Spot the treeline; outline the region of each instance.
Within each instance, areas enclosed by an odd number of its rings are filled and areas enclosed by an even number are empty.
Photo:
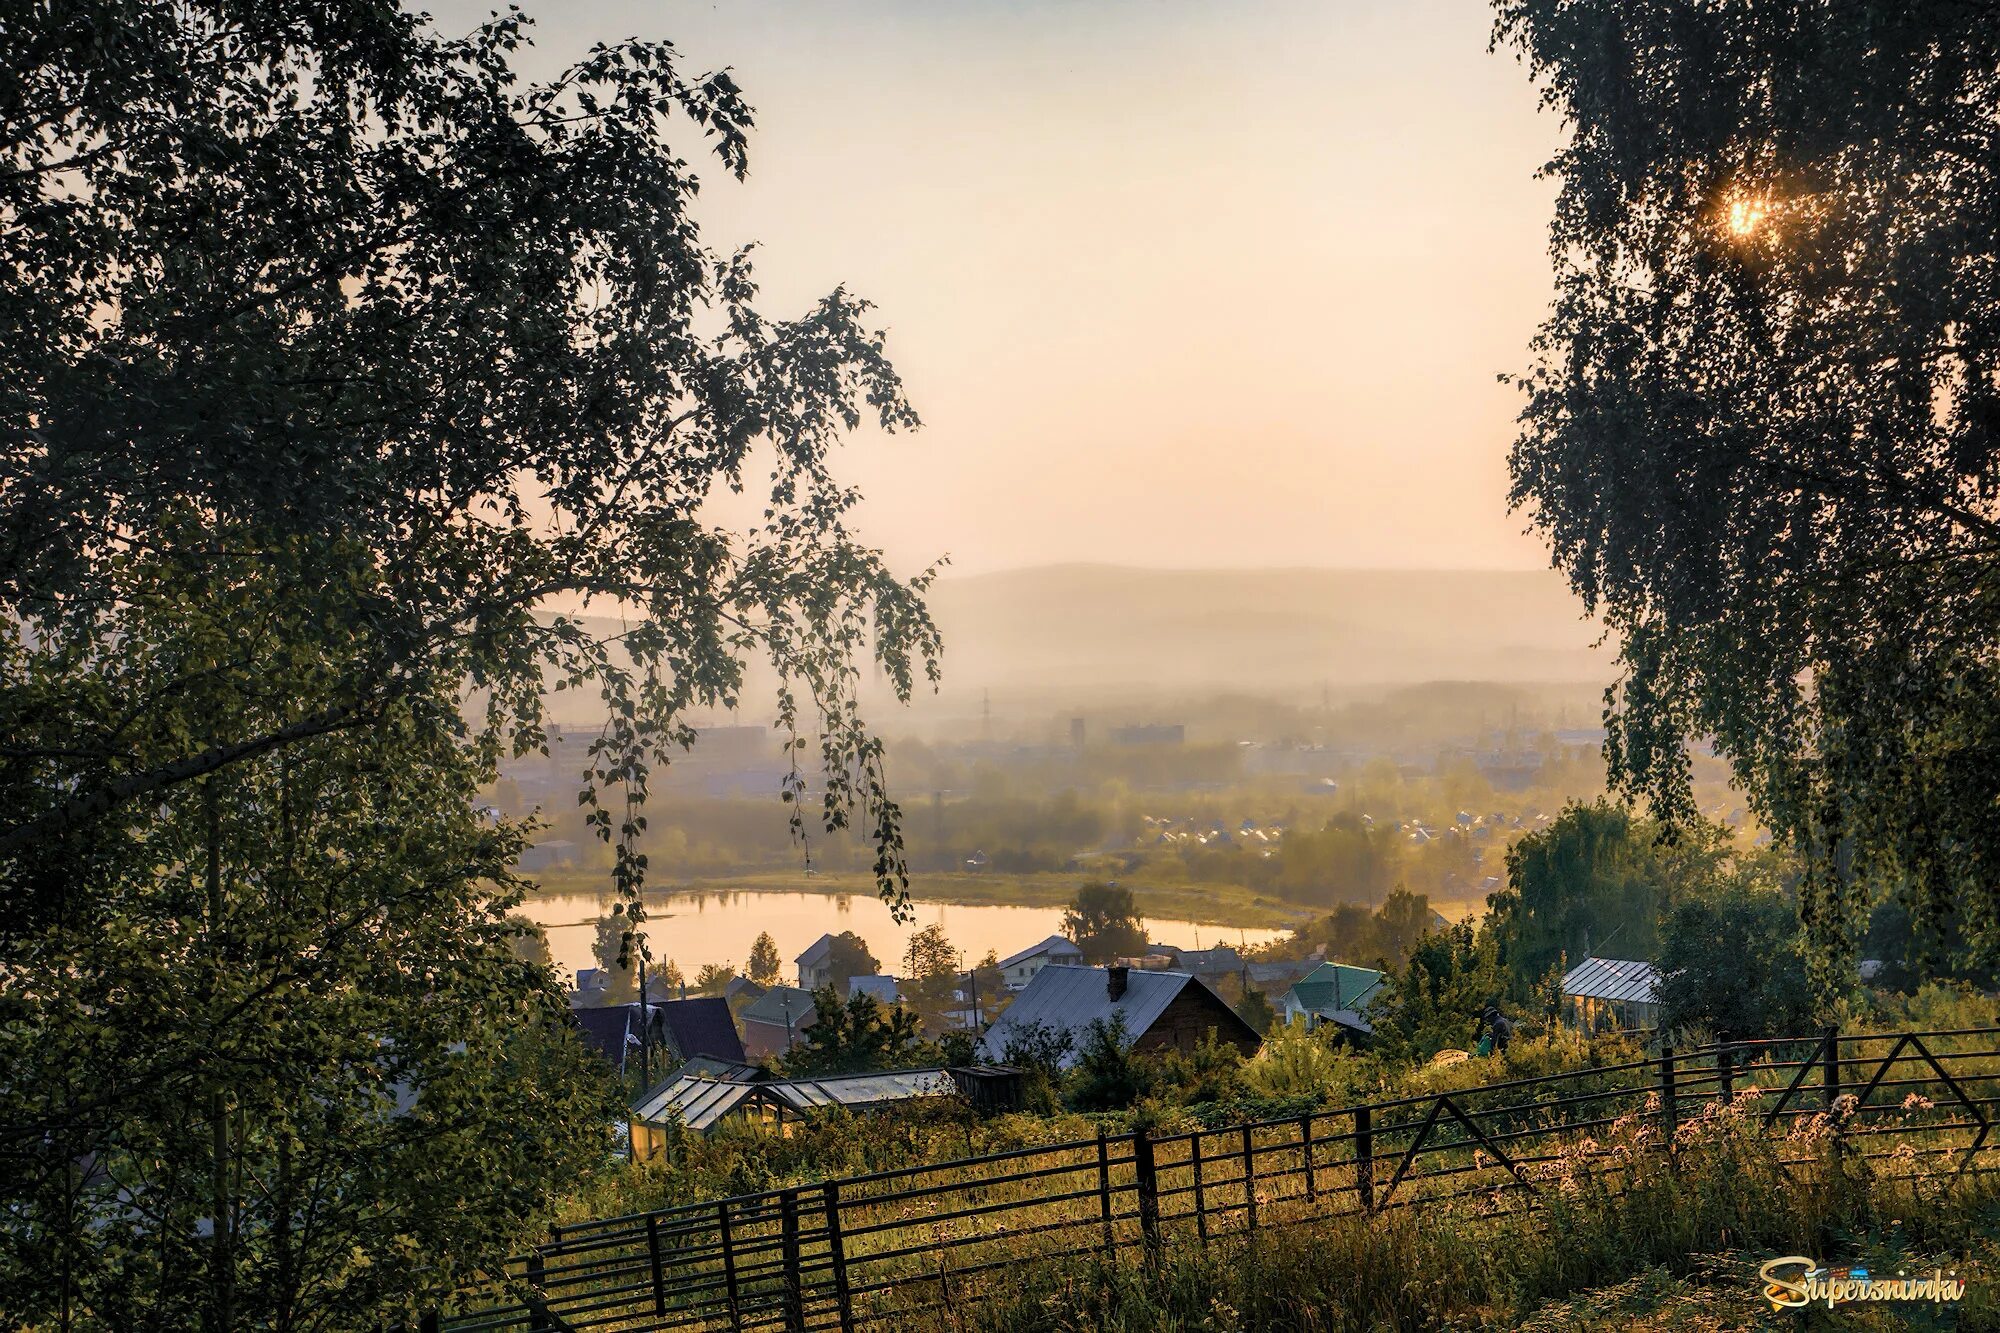
[[[1553,811],[1578,792],[1505,793],[1460,771],[1433,778],[1403,779],[1390,764],[1322,796],[1306,795],[1299,782],[1264,780],[1219,790],[1167,795],[1067,788],[1035,796],[1001,782],[981,794],[905,800],[904,833],[908,866],[919,873],[1089,874],[1143,882],[1238,885],[1289,903],[1328,910],[1342,902],[1381,903],[1398,886],[1448,902],[1482,896],[1484,879],[1501,875],[1506,848],[1546,810]],[[778,801],[752,798],[683,798],[650,813],[642,845],[658,878],[686,880],[799,869],[809,851],[812,864],[826,871],[867,873],[875,850],[847,831],[814,835],[805,847],[793,838]],[[531,869],[566,867],[609,874],[614,856],[576,809],[548,812]],[[504,814],[526,815],[504,784],[494,794]]]

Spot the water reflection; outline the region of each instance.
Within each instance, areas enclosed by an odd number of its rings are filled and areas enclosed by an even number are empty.
[[[1003,957],[1061,932],[1063,908],[916,902],[914,921],[898,925],[880,899],[853,894],[703,889],[646,895],[648,940],[656,963],[671,959],[689,979],[706,963],[724,964],[742,970],[758,933],[769,930],[790,975],[793,959],[822,934],[851,930],[862,936],[887,971],[898,972],[912,934],[928,925],[940,924],[953,944],[974,960],[992,949]],[[595,922],[610,911],[615,900],[610,893],[542,894],[523,906],[522,913],[545,927],[554,961],[568,972],[594,965]],[[1230,927],[1148,918],[1148,938],[1186,948],[1267,942],[1285,933],[1279,930]]]

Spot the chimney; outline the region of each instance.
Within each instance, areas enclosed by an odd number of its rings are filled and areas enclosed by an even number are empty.
[[[1123,997],[1127,989],[1129,973],[1129,968],[1123,964],[1110,966],[1107,970],[1107,993],[1110,1001],[1115,1002]]]

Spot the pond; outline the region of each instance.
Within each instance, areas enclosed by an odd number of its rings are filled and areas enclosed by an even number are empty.
[[[776,943],[787,982],[795,981],[794,959],[823,934],[852,931],[862,937],[887,972],[899,974],[910,937],[918,930],[937,923],[970,963],[992,949],[1003,958],[1061,931],[1063,908],[914,902],[915,921],[899,926],[881,900],[867,895],[773,890],[704,890],[646,895],[648,917],[646,933],[656,967],[672,959],[690,982],[704,963],[722,963],[742,971],[757,935],[768,930]],[[554,961],[567,973],[597,965],[593,955],[597,920],[611,911],[609,896],[572,892],[539,894],[519,911],[545,928]],[[1288,932],[1146,918],[1148,939],[1187,948],[1266,943]]]

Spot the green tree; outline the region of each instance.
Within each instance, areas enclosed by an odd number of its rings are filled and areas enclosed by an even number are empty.
[[[761,932],[754,942],[746,967],[746,974],[749,980],[761,986],[768,987],[778,984],[782,977],[782,962],[774,940],[768,932]]]
[[[1500,957],[1500,942],[1492,930],[1476,930],[1471,923],[1461,922],[1442,932],[1421,939],[1405,966],[1391,975],[1383,996],[1369,1007],[1376,1045],[1393,1058],[1424,1060],[1443,1049],[1468,1047],[1481,1011],[1506,996],[1512,980]]]
[[[28,930],[77,896],[71,868],[94,840],[140,831],[170,789],[330,732],[416,724],[472,732],[485,749],[543,745],[544,688],[592,690],[605,705],[582,791],[594,830],[616,847],[615,881],[637,906],[646,773],[692,737],[687,709],[738,704],[750,661],[762,656],[782,683],[772,708],[797,747],[813,732],[825,774],[816,819],[873,840],[879,888],[903,900],[900,816],[883,783],[880,746],[859,724],[857,658],[877,660],[899,693],[933,670],[937,639],[915,583],[898,581],[846,526],[856,496],[833,475],[832,451],[865,418],[888,430],[917,424],[860,301],[838,290],[790,320],[762,312],[746,252],[718,256],[686,210],[698,182],[675,141],[684,129],[706,139],[727,175],[744,173],[750,110],[728,74],[692,75],[666,42],[599,47],[545,85],[516,78],[527,21],[511,12],[450,38],[390,0],[362,0],[334,11],[298,0],[106,1],[92,15],[116,46],[75,39],[69,10],[35,8],[7,27],[0,107],[0,262],[15,275],[0,301],[0,586],[9,602],[0,691],[0,857],[9,879],[0,931]],[[134,553],[164,555],[196,576],[270,568],[273,601],[307,599],[343,638],[341,655],[310,674],[279,671],[288,642],[252,632],[209,666],[242,703],[226,717],[192,714],[174,671],[139,679],[116,661],[127,611],[156,597],[159,569]],[[773,460],[760,522],[735,533],[696,518],[712,490],[744,485],[753,458]],[[616,606],[616,622],[550,610],[554,603]]]
[[[787,1075],[848,1073],[911,1067],[931,1063],[937,1051],[922,1040],[916,1016],[900,1006],[886,1009],[869,994],[855,994],[843,1004],[833,986],[813,992],[815,1020],[803,1033],[803,1040],[782,1059]]]
[[[1261,991],[1252,988],[1247,990],[1234,1007],[1234,1011],[1261,1036],[1269,1032],[1276,1020],[1276,1013],[1269,1000]]]
[[[102,845],[88,869],[89,907],[9,944],[0,1016],[0,1114],[9,1147],[0,1182],[0,1281],[10,1316],[44,1327],[368,1327],[441,1297],[520,1244],[529,1220],[603,1157],[603,1128],[617,1104],[572,1035],[552,968],[521,957],[524,930],[510,914],[524,888],[508,868],[526,839],[522,828],[478,819],[468,798],[481,776],[450,740],[366,731],[323,737],[175,788],[151,810],[144,841]]]
[[[1102,964],[1119,957],[1137,956],[1143,952],[1147,943],[1143,925],[1138,916],[1132,891],[1126,887],[1106,882],[1091,882],[1082,885],[1064,916],[1064,932],[1080,948],[1089,963]]]
[[[727,174],[743,173],[750,111],[727,74],[692,75],[664,42],[600,47],[544,85],[516,76],[526,22],[511,12],[454,37],[390,0],[329,6],[300,0],[107,0],[90,8],[31,6],[0,31],[0,551],[0,1045],[0,1143],[26,1146],[0,1174],[0,1279],[11,1315],[34,1325],[375,1326],[507,1253],[562,1181],[601,1153],[601,1115],[547,971],[515,958],[510,867],[526,831],[477,813],[501,754],[544,747],[544,688],[592,690],[606,719],[579,784],[590,827],[610,845],[628,924],[642,922],[641,802],[654,764],[693,739],[688,709],[736,706],[759,658],[782,682],[772,704],[796,759],[812,732],[826,779],[814,812],[793,801],[793,832],[858,825],[886,896],[905,890],[898,813],[855,705],[862,659],[878,660],[900,694],[933,671],[937,639],[920,594],[854,538],[832,454],[851,428],[916,424],[862,303],[838,290],[792,319],[761,310],[745,253],[717,253],[691,221],[685,135],[705,137]],[[763,519],[732,533],[700,517],[715,490],[760,489]],[[616,607],[616,624],[573,610]]]
[[[1993,151],[2000,25],[1975,5],[1836,5],[1810,0],[1755,5],[1635,6],[1608,1],[1501,0],[1495,40],[1515,47],[1573,133],[1550,167],[1562,184],[1551,235],[1559,297],[1536,345],[1512,467],[1514,503],[1529,509],[1574,587],[1622,645],[1608,751],[1612,779],[1676,823],[1695,814],[1687,738],[1710,737],[1766,825],[1802,859],[1801,907],[1824,978],[1841,977],[1870,903],[1895,894],[1921,923],[1950,923],[1989,962],[2000,944],[2000,760],[2000,597],[1994,596],[2000,548],[2000,272],[2000,159]]]
[[[1628,812],[1601,801],[1591,805],[1571,804],[1549,825],[1521,839],[1508,852],[1508,880],[1519,904],[1512,923],[1518,935],[1513,957],[1519,980],[1526,986],[1592,955],[1652,959],[1657,951],[1656,921],[1662,904],[1663,877],[1650,828],[1635,825]]]
[[[693,986],[697,992],[704,995],[720,995],[737,975],[731,966],[711,963],[702,965],[698,970]]]
[[[1327,916],[1297,928],[1291,940],[1277,948],[1281,956],[1304,957],[1314,945],[1323,946],[1329,959],[1364,965],[1382,963],[1391,968],[1400,966],[1422,938],[1436,930],[1428,897],[1399,887],[1390,893],[1379,908],[1372,911],[1358,903],[1341,903]]]
[[[1289,834],[1280,848],[1275,888],[1289,900],[1309,904],[1379,903],[1390,890],[1398,865],[1397,849],[1392,832],[1368,828],[1357,814],[1343,813],[1329,820],[1319,831],[1299,830]]]
[[[1670,911],[1661,925],[1661,1027],[1671,1030],[1691,1029],[1704,1034],[1736,1038],[1802,1035],[1814,1029],[1815,1009],[1796,908],[1779,893],[1734,887],[1726,892],[1680,903]]]
[[[880,975],[881,964],[861,937],[853,932],[846,931],[832,937],[829,965],[832,984],[837,992],[844,992],[853,976]]]
[[[959,966],[960,953],[947,938],[941,925],[933,924],[918,931],[913,935],[904,957],[905,975],[904,990],[923,1019],[934,1026],[941,1021],[942,1013],[951,1003],[964,978]]]
[[[1089,1112],[1125,1110],[1152,1089],[1151,1070],[1131,1053],[1124,1015],[1115,1012],[1109,1020],[1092,1020],[1077,1051],[1077,1058],[1068,1080],[1065,1098],[1072,1109]]]
[[[641,941],[632,937],[629,919],[622,910],[623,904],[616,904],[612,913],[600,918],[596,923],[593,954],[598,967],[605,974],[606,984],[599,998],[603,1004],[626,1004],[638,999],[638,964]]]

